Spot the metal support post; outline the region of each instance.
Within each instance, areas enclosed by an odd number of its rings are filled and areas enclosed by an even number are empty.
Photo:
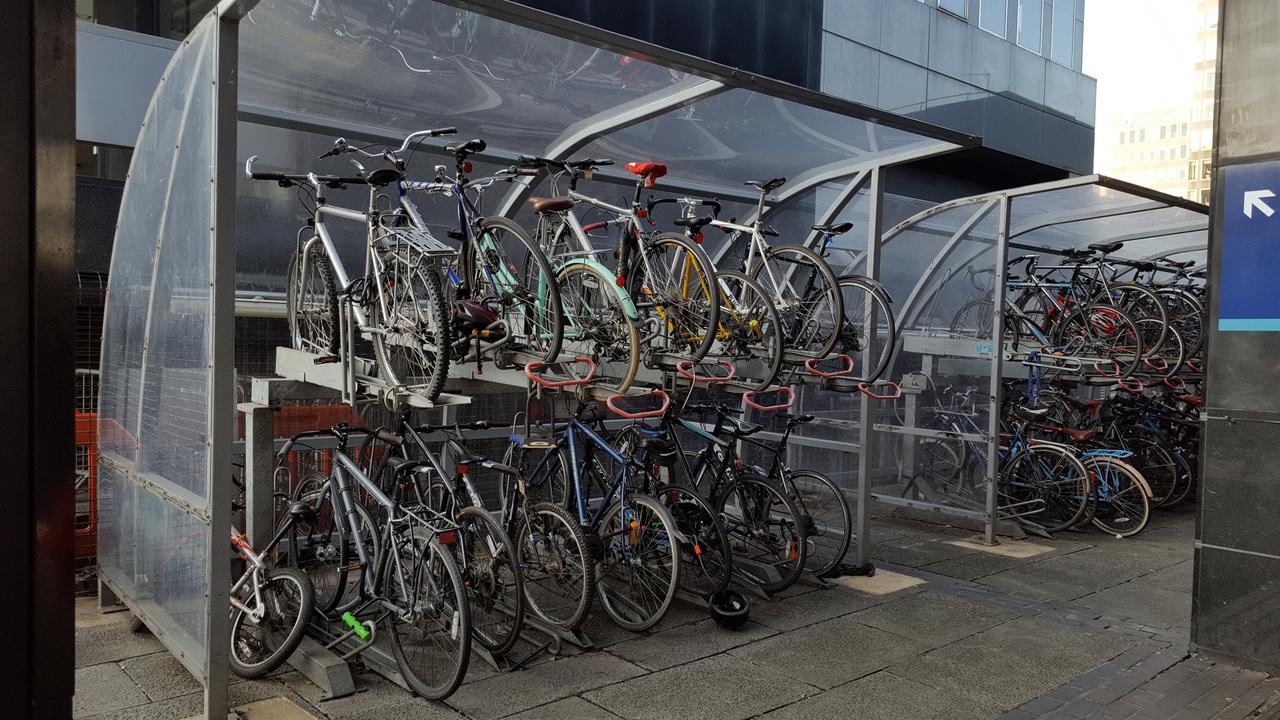
[[[246,528],[251,544],[256,548],[262,548],[270,539],[274,531],[274,416],[272,408],[268,405],[251,402],[238,404],[238,409],[245,414],[245,476]]]
[[[873,427],[875,407],[871,399],[862,393],[860,402],[857,508],[856,509],[855,563],[859,569],[867,566],[870,537],[869,516],[870,510],[873,461],[876,449],[876,434]],[[881,252],[881,227],[883,218],[884,170],[878,167],[872,171],[867,187],[869,191],[866,262],[866,275],[875,280],[879,280]],[[872,342],[865,350],[861,359],[865,369],[877,350]],[[874,327],[878,320],[872,316],[867,327]]]
[[[1003,352],[993,352],[989,394],[990,405],[987,450],[987,478],[986,519],[984,541],[991,546],[996,544],[995,536],[998,508],[1000,411],[1002,399]],[[1006,284],[1005,268],[1007,260],[1011,201],[1007,195],[1001,197],[998,225],[995,241],[995,279],[993,291],[992,346],[998,348],[1002,346],[1004,329],[1004,307]]]

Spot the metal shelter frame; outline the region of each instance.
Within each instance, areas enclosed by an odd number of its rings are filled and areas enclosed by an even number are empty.
[[[316,110],[272,106],[245,99],[246,88],[267,88],[246,71],[244,34],[257,0],[222,0],[176,52],[152,100],[137,146],[121,213],[104,328],[104,378],[105,418],[99,441],[110,494],[99,502],[112,516],[100,524],[101,546],[115,554],[103,567],[100,600],[104,605],[125,604],[157,631],[157,636],[204,686],[205,716],[220,719],[228,713],[228,600],[230,553],[225,534],[231,523],[230,486],[222,480],[231,461],[236,387],[234,372],[238,220],[244,204],[237,186],[241,161],[236,139],[247,125],[289,132],[353,136],[371,142],[398,142],[411,127],[365,123]],[[866,138],[848,138],[849,159],[804,168],[792,185],[770,202],[767,213],[792,204],[818,188],[848,179],[814,222],[830,222],[863,190],[871,195],[864,259],[873,277],[878,273],[884,167],[976,145],[976,138],[673,51],[504,0],[436,0],[418,5],[445,5],[618,54],[623,58],[688,75],[663,89],[634,97],[563,127],[551,141],[538,146],[504,147],[500,142],[475,157],[478,162],[511,164],[521,152],[566,157],[616,133],[720,95],[749,93],[772,102],[784,114],[797,107],[855,128]],[[147,465],[141,451],[164,445],[155,426],[182,411],[193,425],[179,429],[200,457],[198,477],[178,479]],[[663,180],[661,189],[754,204],[756,197],[738,186],[675,173]],[[187,287],[168,287],[164,266],[181,247],[200,248],[194,281]],[[187,582],[182,598],[137,595],[138,585],[179,564]],[[857,558],[865,564],[869,488],[865,471],[859,484]],[[833,139],[792,116],[778,130],[809,132],[810,151],[828,147]],[[513,216],[534,187],[517,185],[504,197],[499,211]],[[616,185],[632,186],[634,179],[620,172],[600,172],[596,179]],[[169,385],[177,368],[191,384],[182,398]],[[138,550],[142,541],[177,547],[164,556]],[[195,613],[199,627],[188,633],[178,618],[180,601],[187,624]],[[138,210],[145,199],[160,200],[155,216]],[[859,439],[867,444],[872,428],[864,421]],[[442,144],[423,148],[428,153],[443,154]],[[871,402],[863,396],[860,407],[865,417]],[[185,409],[179,406],[188,396],[198,400]],[[111,412],[128,421],[111,425]],[[854,141],[867,143],[864,151],[855,151]],[[188,325],[165,326],[177,317]],[[180,175],[188,186],[174,188]]]
[[[878,254],[894,240],[914,232],[947,238],[898,308],[899,336],[895,359],[921,359],[925,368],[937,367],[937,358],[985,363],[989,379],[986,390],[988,422],[982,434],[962,434],[959,439],[985,445],[986,495],[982,508],[931,499],[873,491],[872,496],[884,503],[982,521],[985,541],[994,544],[1001,517],[998,505],[999,412],[1003,381],[1026,371],[1012,363],[1002,344],[1007,262],[1010,248],[1055,256],[1067,249],[1078,249],[1100,241],[1132,243],[1185,235],[1184,242],[1152,252],[1125,255],[1123,247],[1115,257],[1136,261],[1208,250],[1208,207],[1110,177],[1090,175],[957,199],[923,210],[886,231],[874,245]],[[923,311],[955,275],[953,269],[973,263],[994,272],[990,300],[992,342],[975,344],[955,338],[951,328],[941,331],[918,324]],[[905,422],[877,422],[868,443],[889,434],[894,438],[956,438],[956,433],[919,426],[913,403],[908,402]],[[955,250],[992,216],[997,218],[993,228],[986,228],[994,248],[981,246],[949,264]],[[957,220],[940,229],[927,225],[948,215]],[[877,449],[864,444],[863,455],[868,463]],[[978,263],[992,248],[992,261]],[[907,452],[906,463],[915,461]]]

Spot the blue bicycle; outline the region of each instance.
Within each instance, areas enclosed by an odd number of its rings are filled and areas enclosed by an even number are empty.
[[[675,598],[679,577],[681,536],[669,511],[656,498],[633,490],[647,485],[642,476],[649,471],[637,458],[623,453],[590,427],[602,417],[599,405],[575,394],[577,407],[567,421],[559,425],[552,416],[549,436],[512,435],[513,447],[531,451],[542,450],[527,475],[526,488],[561,503],[577,519],[596,564],[596,596],[611,619],[624,630],[644,631],[662,620]],[[574,361],[589,368],[585,376],[562,379],[547,377],[548,366],[538,362],[528,363],[524,372],[536,388],[559,389],[578,388],[592,382],[596,365],[585,357]],[[615,394],[605,404],[617,416],[628,419],[660,417],[669,406],[669,397],[660,390],[650,394],[662,404],[655,410],[629,411],[616,404],[624,398]]]

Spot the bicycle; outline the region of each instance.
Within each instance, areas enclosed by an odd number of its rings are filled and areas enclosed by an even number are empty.
[[[418,135],[417,140],[411,134],[397,151],[384,146],[355,147],[340,137],[323,157],[353,153],[386,160],[401,176],[395,183],[396,196],[390,212],[393,225],[410,227],[429,235],[422,213],[407,195],[414,190],[456,199],[458,226],[446,235],[460,245],[457,256],[444,273],[454,294],[448,305],[452,310],[454,339],[449,350],[455,363],[473,361],[480,367],[483,358],[491,358],[506,367],[522,358],[550,362],[558,355],[563,331],[563,316],[558,289],[546,258],[517,224],[503,217],[484,217],[477,204],[483,191],[500,181],[509,182],[522,175],[518,168],[509,168],[487,177],[469,178],[473,166],[468,158],[488,147],[483,140],[475,139],[443,149],[454,158],[454,177],[447,176],[443,165],[437,166],[433,181],[404,180],[408,162],[401,154],[429,135]]]
[[[596,596],[611,619],[622,628],[636,632],[651,628],[663,618],[675,597],[679,580],[681,539],[671,514],[656,498],[631,490],[637,484],[633,476],[646,471],[639,461],[622,453],[589,426],[595,419],[587,414],[595,406],[579,397],[576,409],[559,428],[552,417],[549,437],[533,437],[527,432],[516,444],[533,451],[543,451],[527,474],[526,486],[536,489],[561,489],[565,508],[575,516],[586,540],[588,550],[597,563]],[[596,367],[589,358],[578,358],[576,362],[588,366],[585,376],[560,380],[546,379],[547,366],[535,362],[526,366],[525,373],[533,387],[551,389],[579,388],[590,384]],[[660,390],[651,394],[663,402],[661,409],[632,413],[615,405],[622,396],[610,396],[606,403],[611,411],[625,418],[651,417],[665,411],[670,399]],[[593,454],[599,453],[618,470],[610,480]]]
[[[398,214],[377,209],[378,190],[401,180],[403,174],[391,167],[354,177],[253,171],[254,156],[246,160],[245,173],[251,179],[277,182],[282,188],[296,187],[312,195],[309,223],[300,231],[298,244],[290,264],[286,302],[293,348],[320,355],[316,362],[343,362],[359,377],[360,369],[356,359],[356,340],[371,342],[377,359],[376,368],[383,384],[391,390],[415,394],[432,403],[442,390],[449,368],[449,326],[437,269],[443,258],[454,255],[453,251],[422,230],[404,226]],[[357,222],[366,227],[365,274],[352,282],[325,224],[328,218]],[[369,202],[365,211],[342,208],[325,202],[325,189],[341,189],[349,184],[369,186]],[[453,133],[453,127],[412,133],[393,154],[399,156],[415,139]]]
[[[666,166],[658,163],[628,163],[626,169],[637,176],[634,195],[629,207],[619,207],[577,191],[578,181],[590,178],[597,167],[612,165],[612,160],[596,159],[569,161],[521,156],[520,163],[528,168],[552,170],[554,184],[561,176],[569,177],[566,196],[529,198],[529,202],[537,216],[536,242],[563,267],[579,266],[589,272],[581,277],[609,278],[625,315],[637,326],[636,343],[640,342],[639,330],[644,329],[643,343],[652,349],[646,363],[655,367],[660,356],[699,360],[706,356],[712,347],[720,309],[713,287],[714,266],[696,241],[678,233],[645,234],[640,221],[653,208],[640,205],[641,193],[666,172]],[[617,227],[616,264],[611,272],[595,257],[606,252],[595,248],[590,232]],[[608,220],[583,225],[573,206],[582,204],[606,213]],[[638,364],[641,354],[638,343],[631,358],[633,366]],[[635,371],[628,366],[628,386]],[[584,314],[591,309],[585,305],[578,307]],[[612,388],[616,392],[624,391],[620,384]]]
[[[270,555],[284,537],[293,530],[296,518],[314,513],[313,509],[302,503],[295,503],[288,509],[287,518],[261,553],[255,552],[245,536],[233,527],[231,531],[231,541],[240,558],[246,563],[246,569],[233,584],[230,591],[231,617],[231,641],[228,659],[231,670],[240,676],[249,679],[265,677],[286,661],[301,643],[314,608],[314,590],[310,580],[300,569],[281,566],[270,568],[263,558]]]
[[[391,620],[391,645],[398,669],[412,690],[423,697],[439,700],[448,697],[461,682],[469,662],[472,635],[470,609],[461,571],[447,546],[457,541],[458,524],[428,519],[388,497],[345,451],[351,433],[363,431],[339,424],[328,430],[299,433],[286,442],[278,456],[283,460],[301,438],[331,436],[338,441],[327,478],[319,489],[300,484],[297,493],[316,509],[315,521],[302,528],[297,545],[291,548],[295,564],[308,574],[317,588],[316,604],[322,615],[337,611],[350,629],[343,637],[360,637],[360,650],[376,642],[378,624]],[[368,495],[383,517],[380,525],[356,498],[357,491]],[[372,621],[358,618],[365,611],[377,612]],[[347,582],[349,573],[356,574],[349,588]]]

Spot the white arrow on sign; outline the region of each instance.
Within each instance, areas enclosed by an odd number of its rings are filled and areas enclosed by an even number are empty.
[[[1253,212],[1255,208],[1259,210],[1267,217],[1271,217],[1276,211],[1263,200],[1266,198],[1271,198],[1275,197],[1275,193],[1269,190],[1264,189],[1260,190],[1246,191],[1243,196],[1244,197],[1243,212],[1249,218],[1253,218]]]

